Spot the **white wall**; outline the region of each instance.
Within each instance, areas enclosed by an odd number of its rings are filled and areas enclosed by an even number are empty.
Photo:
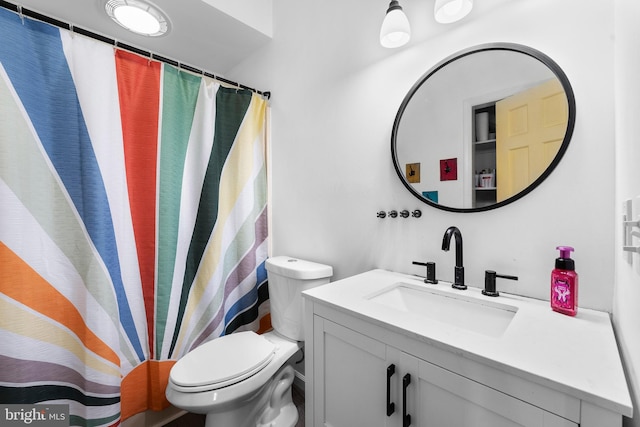
[[[272,0],[245,0],[241,2],[220,0],[201,0],[243,23],[250,26],[268,36],[271,37],[273,33],[273,26],[272,11],[273,7]]]
[[[621,207],[624,200],[630,199],[634,201],[634,218],[640,216],[640,151],[640,105],[637,100],[640,94],[640,55],[640,28],[637,21],[640,16],[640,4],[635,0],[616,0],[616,51],[616,85],[615,89],[616,99],[615,107],[616,111],[616,219],[623,215]],[[615,251],[616,283],[614,294],[614,324],[626,367],[628,380],[631,386],[634,399],[635,412],[634,421],[629,421],[627,425],[636,427],[640,426],[640,416],[638,415],[640,387],[640,336],[639,332],[640,320],[640,255],[622,252],[622,233],[616,233]],[[640,238],[634,237],[634,245],[640,245]]]
[[[614,207],[613,18],[611,3],[606,0],[498,0],[478,2],[468,19],[446,27],[432,19],[432,1],[407,0],[402,2],[413,28],[413,40],[400,50],[387,50],[378,44],[379,28],[389,2],[365,0],[338,1],[278,0],[274,2],[274,41],[229,73],[239,80],[272,91],[272,239],[274,255],[288,254],[334,265],[335,280],[376,267],[411,273],[423,273],[422,269],[411,264],[412,260],[436,261],[439,279],[453,279],[454,254],[439,250],[445,228],[455,224],[463,232],[467,283],[482,287],[485,268],[520,276],[519,282],[503,281],[498,285],[503,290],[548,300],[550,274],[558,245],[573,245],[580,279],[580,305],[605,310],[612,309],[614,265]],[[470,214],[455,214],[431,208],[408,194],[396,175],[390,157],[390,134],[395,114],[406,92],[427,69],[456,51],[478,44],[497,41],[523,43],[546,53],[562,67],[570,80],[577,99],[577,120],[573,140],[559,168],[544,183],[525,198],[499,210]],[[405,209],[424,211],[421,219],[376,219],[377,210]]]

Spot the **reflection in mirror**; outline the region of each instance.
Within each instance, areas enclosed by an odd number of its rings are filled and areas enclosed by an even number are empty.
[[[495,208],[519,199],[544,180],[560,160],[570,140],[575,120],[575,103],[570,85],[562,70],[549,58],[533,49],[511,44],[492,44],[470,49],[443,61],[422,77],[405,98],[396,117],[392,135],[392,152],[395,168],[405,186],[417,197],[429,204],[450,211],[481,211]]]

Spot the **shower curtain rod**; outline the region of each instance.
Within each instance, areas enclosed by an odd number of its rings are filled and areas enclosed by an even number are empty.
[[[0,7],[4,8],[19,14],[21,16],[26,16],[78,34],[86,36],[111,45],[117,48],[129,51],[148,58],[172,65],[190,72],[203,75],[234,87],[249,90],[268,99],[272,96],[270,91],[261,91],[213,74],[195,67],[156,54],[118,41],[113,39],[73,25],[6,1],[0,0]]]

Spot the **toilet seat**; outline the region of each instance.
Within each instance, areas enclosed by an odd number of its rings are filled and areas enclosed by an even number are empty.
[[[276,345],[262,336],[250,331],[246,331],[224,336],[208,342],[191,351],[178,361],[171,369],[169,379],[177,390],[188,392],[198,392],[217,389],[237,383],[257,373],[270,363],[277,349]]]

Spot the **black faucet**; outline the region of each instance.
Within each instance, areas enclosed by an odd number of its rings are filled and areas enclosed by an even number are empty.
[[[454,282],[452,285],[453,288],[463,290],[467,289],[467,287],[464,283],[463,251],[463,246],[462,235],[459,229],[454,226],[450,226],[445,232],[442,243],[442,251],[449,251],[451,238],[453,236],[455,237],[456,259],[456,265],[454,269]]]

